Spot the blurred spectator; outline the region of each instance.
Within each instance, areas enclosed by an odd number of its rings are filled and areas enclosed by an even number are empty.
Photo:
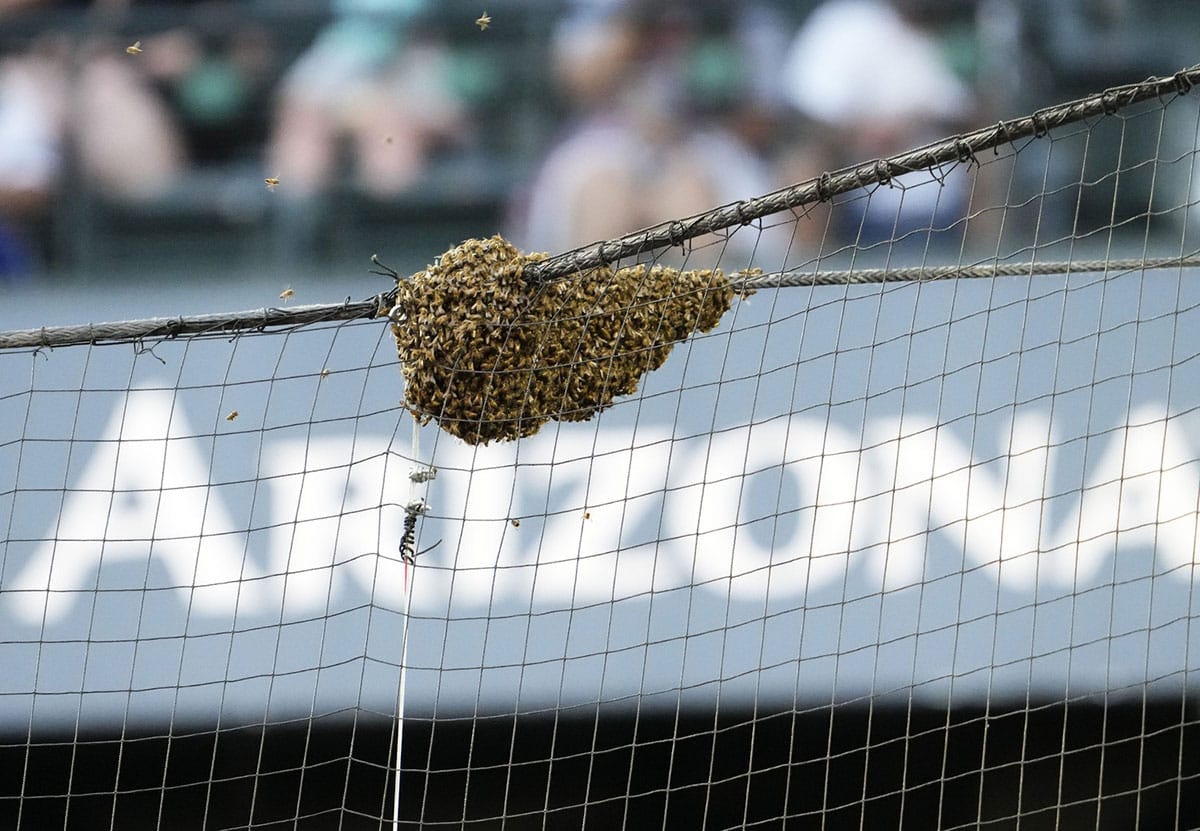
[[[756,102],[742,73],[743,63],[729,42],[728,17],[725,28],[705,30],[695,4],[667,3],[586,3],[559,25],[553,44],[553,71],[573,117],[563,138],[548,152],[527,193],[514,205],[512,237],[523,248],[558,252],[765,192],[773,184],[766,163],[735,130],[742,107]],[[756,242],[749,233],[743,235],[748,247]]]
[[[62,153],[60,130],[61,114],[53,104],[62,97],[44,88],[59,86],[61,80],[53,71],[54,67],[34,55],[0,59],[0,282],[16,281],[32,271],[34,246],[29,238],[33,229],[46,215],[61,167]]]
[[[206,0],[198,25],[181,25],[140,36],[137,53],[127,53],[128,41],[105,35],[92,36],[76,46],[74,89],[70,104],[71,134],[81,172],[100,195],[120,201],[152,200],[169,194],[198,163],[241,162],[246,154],[258,157],[263,136],[256,128],[270,82],[273,45],[269,34],[256,25],[247,24],[229,0]],[[185,7],[190,0],[158,0],[144,4],[128,0],[95,0],[92,6],[95,19],[110,28],[123,25],[142,5]]]
[[[37,246],[35,239],[48,214],[64,163],[63,130],[67,85],[63,64],[63,45],[55,38],[44,38],[23,50],[0,56],[0,285],[27,278],[33,270]],[[37,6],[36,0],[3,0],[0,4],[0,26],[8,14]]]
[[[99,193],[120,200],[144,200],[162,195],[187,167],[187,156],[182,130],[167,104],[156,92],[145,64],[152,62],[125,54],[121,42],[104,37],[83,46],[72,98],[72,134],[81,172]],[[157,45],[144,41],[142,48],[154,54],[159,52]]]
[[[0,20],[8,13],[73,9],[87,14],[95,34],[78,35],[49,30],[0,64],[0,273],[29,270],[30,252],[15,221],[31,226],[45,220],[55,189],[66,175],[78,176],[85,189],[113,201],[134,202],[158,199],[172,192],[197,161],[228,161],[248,146],[256,161],[262,145],[246,127],[268,82],[271,45],[265,33],[221,13],[234,9],[229,2],[206,2],[204,21],[213,23],[213,35],[182,26],[140,36],[134,49],[132,40],[112,34],[130,23],[139,5],[132,0],[18,0],[0,0]],[[186,0],[157,0],[156,6],[187,5]]]
[[[464,109],[451,84],[448,51],[440,44],[416,31],[415,17],[423,8],[424,0],[335,0],[335,21],[320,33],[311,47],[288,71],[282,83],[267,152],[267,173],[284,184],[278,191],[277,253],[284,258],[302,257],[311,250],[322,216],[321,198],[344,177],[343,160],[351,165],[350,178],[357,190],[381,199],[392,197],[415,184],[437,146],[461,139],[466,126]]]
[[[784,94],[796,109],[815,124],[820,134],[813,150],[824,157],[826,170],[894,154],[962,130],[975,118],[976,96],[962,76],[972,68],[951,63],[956,54],[963,65],[971,62],[970,47],[955,53],[950,47],[964,43],[955,27],[972,5],[961,0],[949,3],[927,0],[826,0],[808,17],[795,38],[783,69]],[[941,187],[878,188],[868,202],[846,207],[843,233],[862,239],[885,239],[909,229],[948,222],[961,215],[966,197],[964,176],[950,176]],[[931,180],[931,174],[913,174],[905,178],[905,186]]]

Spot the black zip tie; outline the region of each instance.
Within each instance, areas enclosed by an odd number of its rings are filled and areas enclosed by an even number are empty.
[[[391,278],[398,284],[402,278],[398,272],[380,261],[377,254],[372,254],[370,258],[371,263],[383,270],[368,269],[368,273]]]

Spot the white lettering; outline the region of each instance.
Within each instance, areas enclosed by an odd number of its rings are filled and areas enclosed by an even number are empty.
[[[381,539],[396,555],[402,530],[403,506],[407,500],[407,475],[379,438],[338,437],[316,441],[284,440],[272,444],[261,465],[269,483],[272,525],[268,571],[261,579],[260,608],[286,620],[310,615],[315,610],[332,610],[339,598],[368,596],[373,587]],[[380,509],[388,504],[398,507],[387,512]]]
[[[790,595],[816,589],[841,579],[845,572],[855,524],[858,455],[852,437],[839,427],[810,420],[771,423],[769,430],[745,427],[701,438],[702,444],[686,455],[678,477],[673,479],[666,503],[670,548],[686,566],[681,572],[688,583],[707,585],[722,593],[727,589],[736,598],[764,597],[769,582],[773,593]],[[801,530],[792,538],[764,544],[763,536],[751,533],[738,517],[774,513],[776,506],[752,506],[745,501],[748,479],[756,475],[771,476],[793,476],[801,486],[802,497],[799,505],[779,505],[780,510],[798,510]]]
[[[209,470],[201,440],[193,437],[182,412],[174,407],[172,394],[158,390],[130,391],[123,407],[116,410],[77,483],[66,492],[56,527],[6,588],[19,590],[18,613],[31,622],[53,621],[65,616],[79,599],[87,599],[94,588],[174,591],[200,615],[227,615],[235,611],[239,596],[254,592],[254,582],[238,587],[245,572],[245,534],[235,527],[209,483]],[[120,584],[98,570],[121,560],[145,561],[145,568],[134,570],[135,579]]]
[[[433,455],[440,474],[428,487],[432,512],[420,521],[423,545],[444,537],[438,551],[420,561],[415,607],[430,614],[477,614],[480,607],[551,609],[694,585],[740,600],[795,595],[838,585],[851,570],[885,592],[923,581],[932,539],[960,549],[964,564],[1018,590],[1049,582],[1068,591],[1109,579],[1117,550],[1153,551],[1148,567],[1188,579],[1197,555],[1197,499],[1200,465],[1178,419],[1144,407],[1131,413],[1128,425],[1057,446],[1046,414],[1018,413],[1007,436],[986,439],[991,450],[968,445],[954,429],[917,418],[872,422],[861,436],[822,419],[796,417],[681,439],[643,426],[632,436],[622,431],[557,429],[514,445],[474,448],[440,437]],[[4,588],[18,590],[20,614],[30,622],[59,619],[98,588],[173,591],[199,615],[228,619],[240,609],[286,621],[371,597],[399,601],[404,579],[396,555],[408,493],[408,461],[392,453],[386,438],[369,436],[266,440],[258,464],[254,515],[232,520],[219,485],[210,484],[210,442],[189,430],[169,391],[131,391],[65,497],[57,524]]]

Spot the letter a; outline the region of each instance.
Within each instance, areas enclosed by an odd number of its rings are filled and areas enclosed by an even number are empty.
[[[127,394],[124,406],[117,409],[75,486],[67,489],[57,523],[7,588],[19,590],[18,613],[32,623],[57,621],[71,611],[77,596],[92,597],[96,589],[166,589],[179,592],[181,605],[191,602],[192,611],[211,614],[234,612],[238,601],[238,583],[243,576],[244,536],[235,532],[210,485],[206,449],[187,427],[169,392],[135,389]],[[119,586],[112,575],[96,575],[117,560],[147,562],[135,585],[125,578]],[[164,572],[169,576],[169,585],[156,584],[155,576]],[[152,570],[151,562],[160,563],[162,571]]]

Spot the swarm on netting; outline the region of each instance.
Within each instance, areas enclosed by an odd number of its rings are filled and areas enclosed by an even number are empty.
[[[467,241],[447,252],[434,264],[400,284],[391,317],[406,383],[405,404],[424,423],[433,418],[444,430],[472,444],[530,436],[549,420],[584,421],[611,405],[615,397],[634,393],[643,374],[663,365],[675,343],[715,327],[732,303],[735,291],[720,270],[681,271],[664,266],[602,267],[539,285],[523,277],[524,266],[547,259],[543,253],[522,254],[499,235],[488,239]]]

